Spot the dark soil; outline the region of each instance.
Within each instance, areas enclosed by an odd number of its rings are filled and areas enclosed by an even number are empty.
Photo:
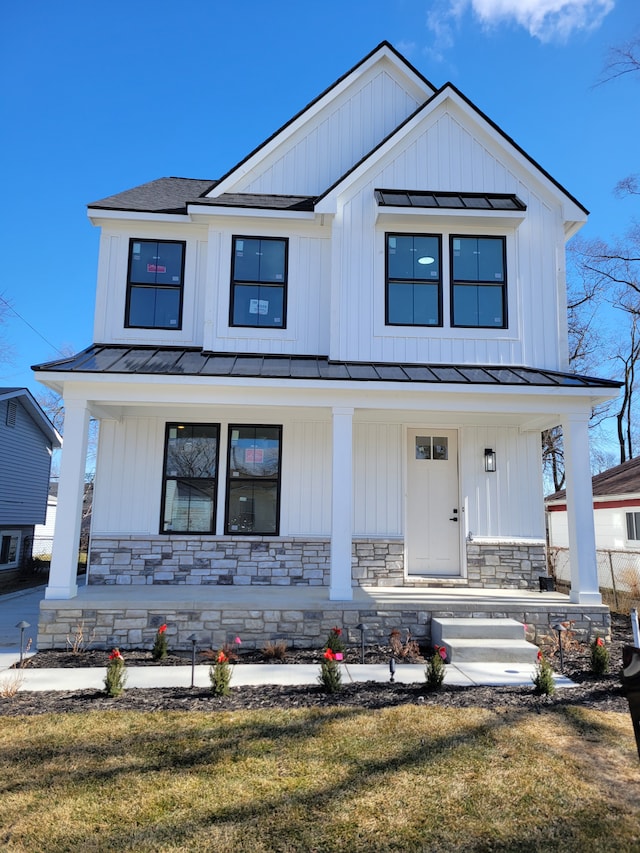
[[[232,688],[229,696],[219,699],[203,688],[128,689],[120,698],[109,700],[101,690],[76,691],[19,692],[13,697],[0,699],[0,716],[79,712],[94,710],[173,711],[177,710],[194,711],[241,710],[281,708],[338,707],[343,706],[373,709],[406,704],[446,707],[518,708],[524,710],[537,710],[558,706],[576,705],[601,710],[628,712],[628,703],[622,692],[620,678],[622,647],[633,643],[630,619],[626,616],[612,615],[611,665],[609,674],[597,677],[591,673],[589,646],[573,639],[569,630],[563,637],[564,674],[578,686],[558,690],[551,696],[537,695],[533,686],[507,687],[446,687],[429,692],[423,682],[410,685],[372,682],[350,683],[347,675],[343,676],[343,688],[339,693],[327,694],[319,686],[283,686],[271,685]],[[75,654],[59,651],[38,652],[29,662],[30,667],[106,666],[108,652],[90,650]],[[166,666],[191,664],[191,656],[187,653],[170,655],[164,662],[154,662],[149,651],[131,650],[123,652],[128,666]],[[284,663],[321,663],[321,650],[293,650],[287,652]],[[389,662],[391,647],[376,646],[366,648],[365,663]],[[237,663],[278,662],[266,659],[261,651],[240,653]],[[558,649],[550,646],[543,649],[556,670],[560,671]],[[346,663],[361,663],[360,649],[348,649],[345,655]],[[197,663],[207,663],[206,657],[200,652]],[[407,658],[407,662],[420,662],[420,658]]]

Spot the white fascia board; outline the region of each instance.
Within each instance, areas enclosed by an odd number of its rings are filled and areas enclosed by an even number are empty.
[[[187,209],[191,220],[196,217],[207,219],[214,217],[236,217],[270,219],[290,219],[312,221],[316,220],[316,214],[311,211],[295,211],[259,208],[230,207],[226,206],[214,207],[207,205],[190,204]]]
[[[578,388],[515,387],[474,386],[472,391],[467,385],[433,385],[415,382],[408,388],[401,383],[294,379],[230,377],[165,376],[161,375],[128,376],[115,374],[71,377],[63,373],[49,373],[50,383],[64,383],[64,395],[91,401],[97,404],[138,405],[160,406],[178,403],[210,406],[214,399],[217,406],[226,404],[267,407],[286,406],[320,408],[347,405],[360,409],[405,410],[424,412],[478,413],[493,415],[518,415],[518,422],[539,421],[543,414],[555,425],[560,414],[589,412],[596,398],[610,399],[618,390],[598,389],[597,395]]]
[[[365,74],[373,66],[384,58],[392,64],[410,84],[413,89],[416,100],[427,99],[435,91],[414,75],[410,75],[408,69],[385,44],[363,63],[359,65],[341,81],[329,88],[324,95],[304,109],[291,123],[287,124],[271,139],[258,148],[249,158],[240,164],[209,192],[206,197],[214,198],[228,191],[249,172],[253,169],[256,163],[268,156],[281,145],[283,141],[294,134],[323,110],[328,103],[337,98],[352,85],[354,79]]]
[[[137,221],[166,222],[183,223],[191,221],[190,217],[182,214],[168,214],[134,211],[106,210],[92,208],[88,208],[87,214],[93,225],[100,225],[102,220],[119,220],[124,221],[133,220]]]

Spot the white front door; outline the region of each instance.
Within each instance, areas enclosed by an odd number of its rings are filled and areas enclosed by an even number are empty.
[[[406,554],[409,575],[442,576],[457,576],[461,575],[460,550],[460,533],[462,522],[460,518],[459,503],[457,439],[457,431],[427,428],[408,430],[406,518]]]

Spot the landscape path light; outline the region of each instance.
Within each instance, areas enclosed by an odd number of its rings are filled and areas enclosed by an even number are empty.
[[[551,625],[551,627],[558,632],[559,653],[560,663],[560,669],[563,673],[563,656],[562,635],[567,629],[563,623],[559,622],[556,622]]]
[[[360,622],[355,628],[361,632],[361,663],[364,664],[365,662],[365,651],[364,636],[367,626]]]
[[[20,634],[20,665],[21,667],[23,662],[24,644],[24,633],[25,629],[31,627],[29,623],[23,620],[17,623],[15,627],[19,628],[21,633]]]
[[[193,689],[195,686],[195,673],[196,651],[196,646],[198,638],[194,632],[188,639],[192,644],[192,651],[191,674],[191,688]]]

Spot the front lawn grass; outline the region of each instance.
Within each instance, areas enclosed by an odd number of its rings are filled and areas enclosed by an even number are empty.
[[[170,851],[232,853],[400,851],[628,851],[640,849],[640,766],[629,715],[572,708],[522,712],[512,709],[442,709],[407,706],[375,711],[345,708],[211,713],[118,712],[0,718],[0,849],[10,852]]]

